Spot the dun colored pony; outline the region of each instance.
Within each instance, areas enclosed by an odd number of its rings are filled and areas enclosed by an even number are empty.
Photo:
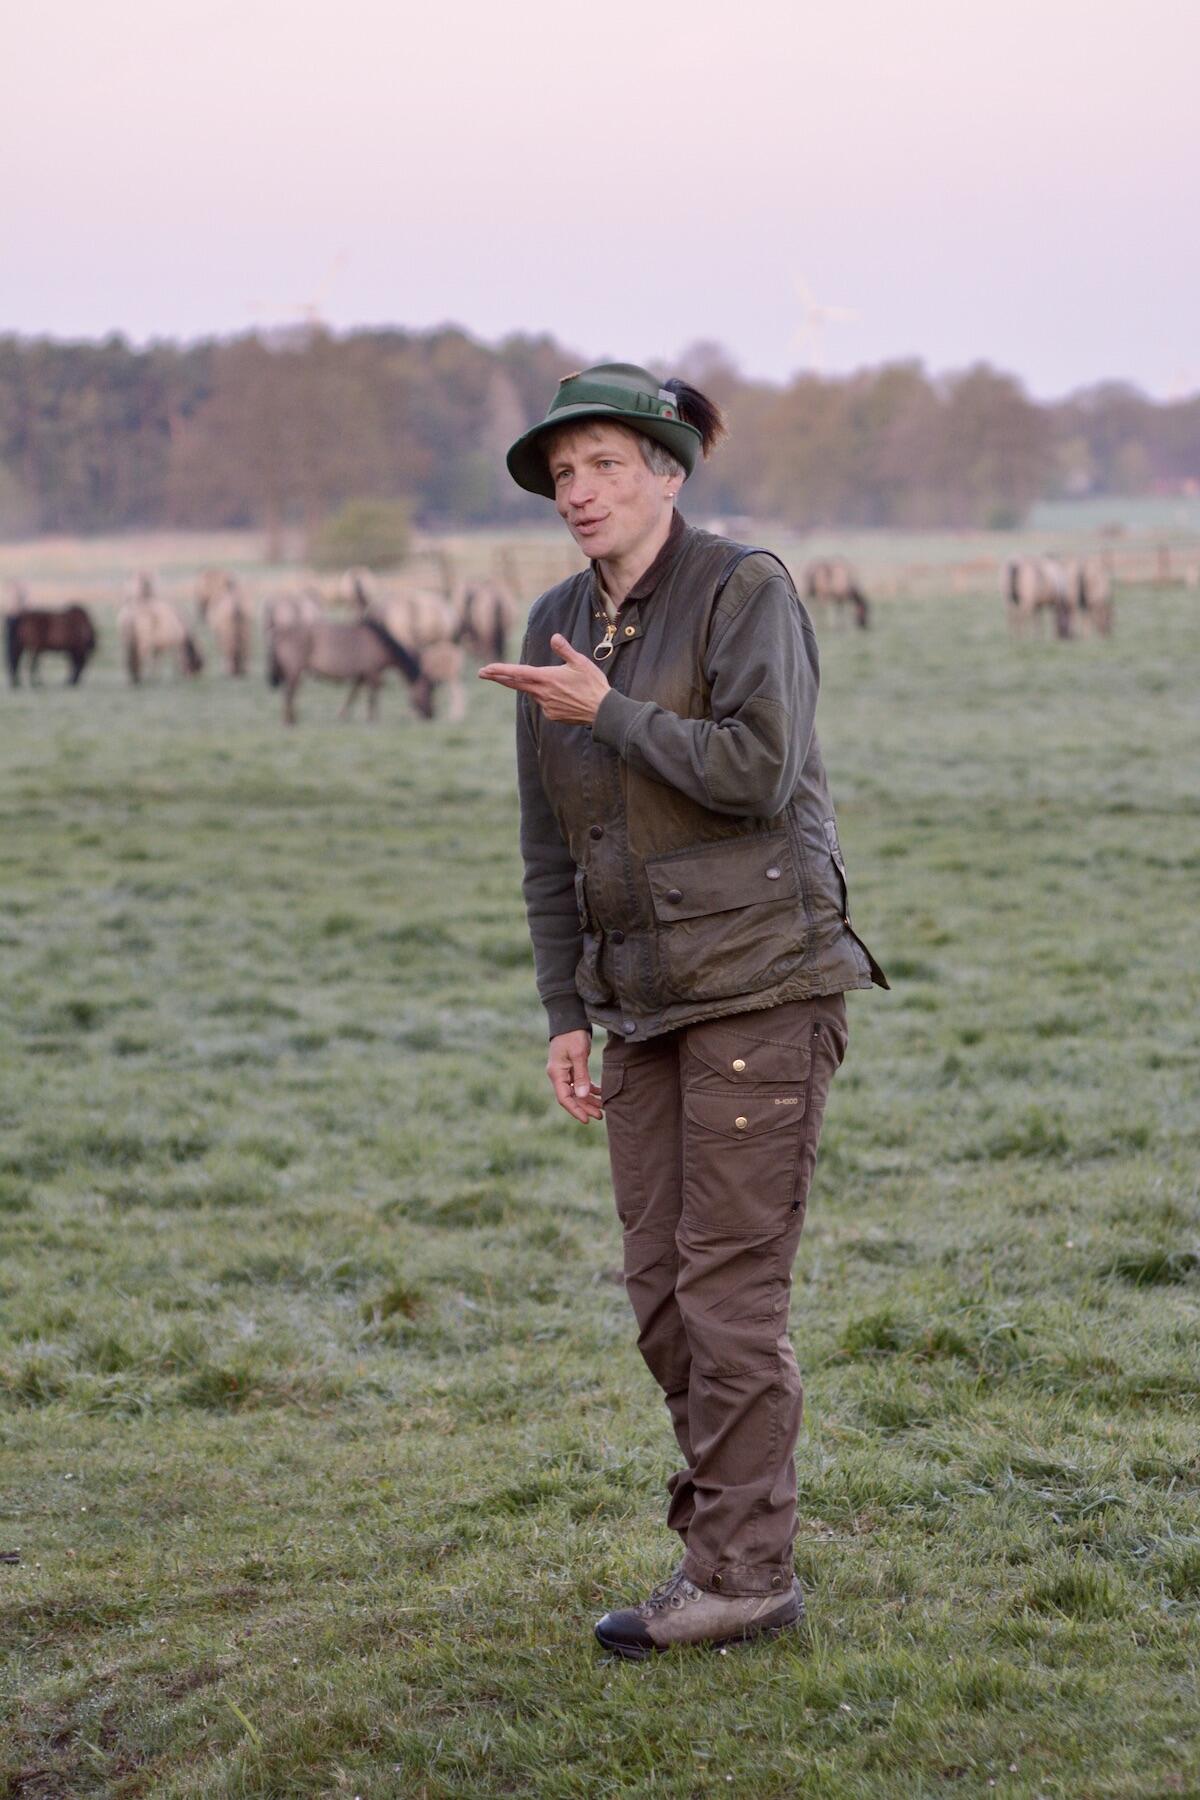
[[[388,667],[396,667],[409,684],[413,710],[426,719],[432,717],[432,683],[420,660],[376,618],[369,617],[352,624],[325,620],[291,623],[273,627],[268,638],[268,679],[271,686],[284,689],[283,719],[286,724],[296,724],[295,695],[306,673],[328,681],[350,682],[350,691],[338,717],[347,718],[360,688],[368,690],[368,716],[373,720],[377,715],[379,689]]]
[[[197,585],[196,603],[198,613],[212,631],[230,676],[239,677],[247,674],[251,641],[252,609],[235,577],[221,569],[207,569],[201,573]]]
[[[124,652],[127,672],[131,683],[138,684],[146,671],[156,674],[161,657],[165,654],[175,658],[180,676],[196,676],[203,667],[203,658],[178,609],[165,600],[148,597],[127,602],[118,610],[117,623]]]
[[[270,661],[270,642],[275,633],[291,626],[324,622],[327,617],[316,589],[305,587],[297,591],[281,593],[268,598],[263,607],[262,620],[267,649],[268,665]]]
[[[97,646],[97,636],[91,617],[83,606],[76,603],[61,609],[24,608],[10,614],[6,621],[6,648],[11,685],[20,686],[19,671],[23,656],[30,656],[30,686],[40,685],[37,672],[40,655],[48,651],[64,654],[70,662],[68,685],[77,685]]]
[[[859,586],[854,570],[843,557],[814,560],[808,564],[804,573],[804,597],[814,603],[831,609],[835,617],[846,607],[852,608],[855,626],[864,630],[869,628],[869,601]]]
[[[337,597],[360,619],[372,616],[384,618],[393,634],[412,649],[420,650],[433,643],[455,639],[458,624],[454,609],[446,600],[432,591],[393,582],[382,585],[365,569],[356,568],[347,571],[338,583]]]
[[[506,585],[492,578],[464,584],[457,597],[458,622],[454,640],[464,645],[470,653],[487,661],[505,661],[508,636],[517,619],[517,607]]]
[[[1075,619],[1082,631],[1094,631],[1097,636],[1109,637],[1113,623],[1113,585],[1110,558],[1102,554],[1093,554],[1083,558],[1075,571],[1074,593]]]
[[[1071,583],[1068,569],[1057,556],[1011,558],[1005,568],[1004,585],[1010,626],[1015,635],[1022,636],[1028,626],[1039,622],[1044,613],[1054,618],[1056,634],[1063,639],[1071,636]]]
[[[457,723],[466,715],[466,697],[462,679],[463,651],[455,639],[454,613],[440,596],[424,590],[404,589],[378,602],[365,617],[381,620],[391,634],[420,657],[423,668],[430,681],[447,689],[447,718]]]

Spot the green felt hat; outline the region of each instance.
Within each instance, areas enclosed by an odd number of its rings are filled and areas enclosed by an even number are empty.
[[[548,435],[563,426],[591,419],[623,424],[663,443],[690,476],[701,450],[701,433],[679,417],[677,395],[662,387],[648,371],[627,363],[599,364],[562,379],[545,418],[517,439],[507,454],[507,467],[515,482],[528,491],[551,498],[555,496],[547,465],[546,442]]]

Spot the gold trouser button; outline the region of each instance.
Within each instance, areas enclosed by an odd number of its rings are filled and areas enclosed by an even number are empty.
[[[734,1120],[735,1126],[738,1130],[745,1130],[747,1126],[748,1122],[747,1118],[743,1116],[739,1116]]]
[[[746,1064],[743,1058],[736,1058],[732,1063],[732,1067],[735,1072],[740,1072],[744,1071]]]

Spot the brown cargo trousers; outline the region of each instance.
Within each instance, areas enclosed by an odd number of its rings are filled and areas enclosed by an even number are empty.
[[[787,1331],[792,1266],[801,1233],[829,1086],[847,1048],[845,997],[839,994],[711,1020],[637,1045],[611,1035],[604,1050],[601,1082],[617,1210],[623,1227],[625,1282],[639,1328],[638,1347],[665,1396],[684,1466],[669,1479],[668,1523],[685,1541],[684,1572],[697,1585],[730,1595],[767,1594],[791,1586],[796,1518],[795,1447],[802,1419],[803,1387]]]

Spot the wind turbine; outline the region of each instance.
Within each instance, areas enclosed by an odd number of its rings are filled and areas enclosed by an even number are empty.
[[[824,364],[825,331],[828,326],[856,322],[860,316],[858,310],[839,305],[819,302],[806,277],[796,273],[793,277],[793,287],[801,307],[801,322],[793,337],[793,346],[815,373],[823,373]]]
[[[329,262],[313,298],[273,310],[268,317],[266,302],[260,299],[252,300],[249,305],[256,329],[292,333],[304,339],[315,335],[325,327],[324,308],[332,289],[350,261],[349,252],[343,248]],[[279,326],[278,322],[281,315],[286,319],[299,318],[299,327]]]
[[[328,266],[315,298],[302,303],[296,308],[309,331],[314,333],[325,326],[323,311],[326,301],[338,278],[349,263],[349,252],[343,249],[335,254]]]

